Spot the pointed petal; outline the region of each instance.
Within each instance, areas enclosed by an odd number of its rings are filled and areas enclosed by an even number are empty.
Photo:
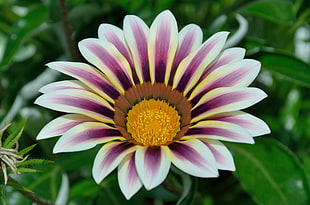
[[[99,144],[114,140],[125,140],[125,139],[118,130],[103,123],[99,122],[84,122],[74,127],[68,131],[62,136],[59,139],[55,145],[53,151],[54,153],[65,152],[70,152],[86,150],[91,148]]]
[[[191,140],[175,142],[170,144],[169,146],[171,153],[171,160],[174,165],[181,170],[190,175],[198,177],[218,177],[218,172],[215,160],[213,155],[209,148],[203,144],[200,140],[195,139],[191,139]]]
[[[149,82],[150,80],[149,65],[148,54],[148,50],[147,46],[148,42],[149,29],[147,25],[138,17],[133,15],[127,15],[124,19],[124,23],[123,28],[124,36],[128,46],[131,52],[132,57],[134,62],[134,66],[136,70],[137,75],[140,80],[140,82]]]
[[[168,148],[164,146],[154,147],[142,147],[142,146],[137,149],[135,157],[136,162],[135,160],[137,170],[139,177],[147,190],[149,190],[157,186],[163,182],[167,175],[169,171],[170,167],[170,160],[167,154],[168,152]]]
[[[190,100],[192,100],[192,104],[195,105],[204,94],[213,89],[220,87],[246,87],[251,84],[257,76],[259,72],[260,68],[260,62],[254,60],[246,59],[234,63],[228,64],[218,68],[212,72],[207,76],[196,86],[191,95]]]
[[[228,35],[228,32],[218,32],[211,37],[203,44],[201,46],[197,51],[191,54],[182,61],[177,69],[174,79],[173,86],[178,90],[186,95],[188,91],[192,89],[201,77],[202,74],[207,66],[211,64],[216,58],[220,53],[225,43],[226,39]]]
[[[179,32],[179,37],[178,48],[174,59],[168,84],[171,85],[173,84],[172,80],[173,81],[176,70],[181,61],[186,57],[192,52],[198,49],[199,47],[202,43],[202,38],[203,36],[202,31],[199,26],[198,26],[194,24],[190,24],[186,26]]]
[[[255,104],[263,99],[267,96],[263,91],[257,88],[246,88],[226,87],[217,88],[212,90],[204,95],[194,107],[192,110],[192,123],[206,118],[216,114],[244,109],[254,104]]]
[[[237,111],[235,112],[230,112],[221,114],[217,116],[212,117],[208,118],[211,120],[215,120],[233,123],[238,125],[242,127],[248,131],[253,137],[268,134],[271,132],[270,129],[266,123],[262,120],[250,114],[241,111]]]
[[[63,80],[65,81],[60,81],[51,83],[46,85],[41,88],[40,88],[39,92],[44,93],[52,92],[54,91],[68,89],[75,89],[88,90],[86,86],[84,84],[77,80]]]
[[[111,102],[115,99],[120,95],[119,91],[105,78],[103,74],[93,67],[89,65],[84,63],[72,62],[66,62],[61,61],[57,62],[47,63],[48,67],[73,77],[79,80],[94,91],[99,94],[104,98]]]
[[[142,186],[142,183],[139,178],[138,174],[136,170],[135,161],[135,157],[134,153],[131,153],[126,156],[123,160],[118,167],[118,181],[120,188],[122,192],[128,201]]]
[[[107,102],[102,98],[95,94],[87,91],[74,89],[67,89],[65,90],[61,90],[49,93],[42,95],[36,99],[35,104],[51,109],[58,111],[78,114],[82,114],[90,117],[102,122],[113,123],[114,112],[113,109],[108,102]]]
[[[128,47],[126,44],[124,37],[123,31],[119,28],[113,25],[109,24],[102,24],[99,26],[98,33],[99,39],[107,41],[113,44],[124,57],[125,57],[129,64],[132,72],[134,81],[135,83],[139,83],[139,81],[135,69],[134,71],[134,66],[132,58]]]
[[[240,126],[233,123],[211,120],[207,120],[205,121],[201,121],[196,124],[189,129],[185,136],[182,137],[182,139],[202,138],[211,139],[212,139],[235,142],[254,144],[254,141],[252,137],[249,132]]]
[[[206,69],[202,75],[202,79],[203,79],[210,73],[220,67],[234,62],[239,61],[243,59],[245,55],[245,50],[244,48],[234,47],[235,48],[230,48],[223,51],[223,52],[217,61],[214,62],[211,66]]]
[[[79,42],[79,48],[84,58],[88,60],[88,62],[92,63],[104,73],[112,84],[120,91],[122,92],[127,89],[131,87],[134,83],[132,78],[132,74],[130,66],[128,62],[124,56],[118,51],[112,43],[105,41],[97,39],[86,39]]]
[[[119,28],[113,25],[109,24],[102,24],[99,26],[98,33],[99,39],[107,41],[113,44],[118,50],[127,60],[130,65],[133,66],[133,64],[129,49],[126,44],[123,33],[123,31]]]
[[[113,171],[128,154],[135,151],[136,149],[136,145],[126,142],[110,142],[106,144],[105,144],[99,151],[95,159],[92,171],[93,176],[95,180],[98,184],[109,174]]]
[[[76,114],[68,114],[59,117],[53,120],[44,126],[41,130],[37,136],[37,140],[45,139],[53,137],[62,135],[63,134],[73,127],[74,127],[84,122],[90,122],[95,121],[95,120],[91,118],[84,115]]]
[[[176,20],[173,15],[170,11],[167,10],[160,13],[155,19],[152,24],[150,28],[150,33],[148,43],[148,51],[150,67],[150,71],[151,79],[152,83],[156,82],[161,83],[165,82],[167,84],[168,82],[174,57],[177,49],[178,43],[178,31],[177,24]]]
[[[215,158],[218,169],[225,170],[235,171],[235,167],[234,162],[232,155],[225,145],[219,141],[218,140],[204,139],[200,139],[211,151],[213,155]]]

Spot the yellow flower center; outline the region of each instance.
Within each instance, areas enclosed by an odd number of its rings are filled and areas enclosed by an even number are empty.
[[[143,100],[132,107],[127,114],[127,124],[126,122],[127,131],[136,142],[143,145],[150,146],[156,146],[163,145],[173,140],[174,138],[180,130],[180,117],[178,111],[173,107],[164,101],[160,100],[151,99],[149,100]]]

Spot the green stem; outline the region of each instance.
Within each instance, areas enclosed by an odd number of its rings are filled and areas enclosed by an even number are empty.
[[[39,205],[56,205],[53,203],[52,202],[40,197],[34,193],[32,192],[28,192],[23,190],[17,189],[16,190],[18,191],[27,198],[33,202],[37,203]],[[15,183],[16,184],[21,186],[23,186],[18,183],[20,182],[18,182],[9,176],[8,177],[9,182]]]
[[[67,7],[65,1],[66,0],[59,0],[61,11],[61,12],[63,23],[66,39],[67,44],[69,49],[70,54],[73,61],[78,61],[79,59],[79,54],[76,45],[73,40],[72,37],[72,33],[68,17],[68,12]]]
[[[163,187],[170,192],[176,194],[176,195],[180,195],[182,194],[182,190],[174,185],[174,184],[171,183],[166,179],[162,184]]]

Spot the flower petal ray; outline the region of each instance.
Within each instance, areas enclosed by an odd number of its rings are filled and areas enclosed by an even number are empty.
[[[173,164],[181,170],[193,176],[202,177],[218,177],[218,172],[215,160],[213,155],[209,148],[203,144],[200,140],[194,139],[189,140],[177,142],[169,145],[169,148],[171,152],[171,160]]]
[[[142,186],[142,183],[140,179],[136,170],[135,161],[135,157],[134,153],[129,153],[123,160],[118,167],[118,181],[120,188],[126,199],[130,199]]]
[[[118,166],[124,158],[125,157],[136,150],[136,145],[126,142],[110,142],[106,144],[99,150],[99,151],[95,159],[92,172],[94,178],[97,183],[99,183]]]
[[[85,122],[76,126],[69,130],[61,137],[59,139],[55,145],[53,152],[55,153],[62,152],[69,152],[85,150],[89,149],[99,144],[107,142],[113,140],[124,140],[125,138],[121,136],[120,132],[114,128],[111,127],[100,122]]]
[[[139,177],[141,180],[146,189],[149,190],[157,186],[163,182],[167,175],[169,171],[171,162],[170,163],[170,159],[167,157],[168,149],[168,148],[164,146],[154,147],[145,147],[139,146],[137,149],[135,156],[135,161],[137,170]]]

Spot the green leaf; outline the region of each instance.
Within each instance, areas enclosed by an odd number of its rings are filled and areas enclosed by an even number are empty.
[[[29,165],[39,164],[43,164],[52,163],[52,161],[43,159],[28,159],[30,160],[25,160],[25,161],[17,165],[19,166],[17,167]]]
[[[310,64],[308,64],[290,55],[278,53],[264,52],[263,52],[259,58],[262,64],[263,68],[284,76],[287,80],[293,81],[295,83],[308,87],[310,87]]]
[[[17,168],[18,172],[22,173],[26,173],[39,172],[39,171],[34,169],[28,168]]]
[[[14,183],[9,181],[7,184],[9,186],[13,187],[13,188],[28,192],[32,192],[30,189],[19,184]]]
[[[239,11],[242,13],[246,13],[266,19],[277,23],[290,23],[294,21],[295,17],[293,5],[291,1],[285,0],[261,0],[259,1],[252,1],[254,2],[248,4]]]
[[[24,16],[19,19],[13,26],[8,38],[2,61],[0,64],[0,71],[4,69],[4,68],[11,60],[12,59],[25,38],[26,38],[44,22],[45,22],[47,14],[47,7],[43,5],[41,5],[33,8]]]
[[[27,147],[23,149],[16,154],[20,155],[25,155],[26,154],[33,149],[36,145],[37,144],[33,144],[33,145]]]
[[[17,143],[21,136],[24,128],[25,122],[26,124],[26,119],[25,119],[21,121],[20,121],[14,129],[12,133],[5,139],[3,143],[3,147],[10,149],[11,148]],[[10,128],[12,128],[11,126]]]
[[[295,204],[304,205],[309,204],[309,197],[310,195],[308,182],[303,168],[292,151],[283,145],[276,141],[271,139],[257,139],[255,145],[250,145],[227,143],[227,145],[233,152],[236,165],[236,170],[235,174],[239,179],[244,188],[253,198],[258,204],[267,205],[272,205],[276,204],[287,205]]]
[[[3,205],[7,205],[7,203],[2,189],[1,188],[0,186],[0,199]]]
[[[95,198],[98,194],[100,190],[100,187],[93,181],[95,180],[90,179],[88,180],[83,180],[74,184],[70,190],[70,198],[72,197],[85,196],[83,197]]]

